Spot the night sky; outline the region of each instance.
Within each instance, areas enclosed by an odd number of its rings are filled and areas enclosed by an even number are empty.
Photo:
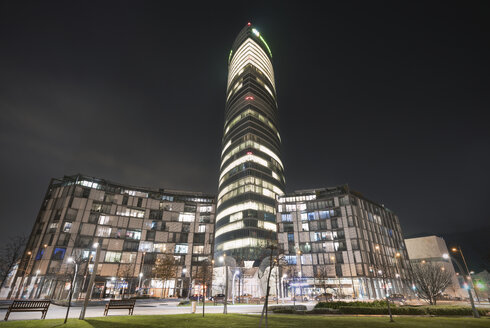
[[[266,5],[252,2],[229,1],[220,5],[209,2],[196,6],[185,0],[179,8],[162,1],[105,2],[95,1],[0,1],[0,8],[0,166],[0,238],[30,232],[51,177],[82,173],[125,184],[216,193],[224,112],[228,53],[238,32],[250,20],[262,34],[272,49],[279,106],[283,153],[288,191],[347,184],[374,201],[384,204],[398,214],[406,236],[422,233],[448,234],[466,230],[488,231],[489,220],[490,146],[489,114],[490,88],[489,2],[344,2],[270,2]]]

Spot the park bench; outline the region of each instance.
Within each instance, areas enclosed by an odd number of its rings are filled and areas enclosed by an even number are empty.
[[[130,299],[126,300],[109,300],[105,307],[104,316],[107,316],[109,309],[128,309],[129,311],[129,315],[133,315],[134,308],[136,300],[132,299],[133,300]]]
[[[18,300],[14,300],[12,304],[9,307],[5,316],[4,320],[7,321],[11,312],[42,312],[42,316],[41,319],[45,319],[49,306],[51,302],[49,300],[45,301],[32,301]]]

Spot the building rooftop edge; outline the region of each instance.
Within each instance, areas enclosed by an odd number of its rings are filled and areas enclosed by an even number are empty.
[[[201,192],[197,191],[190,191],[182,190],[167,188],[160,188],[150,187],[136,186],[128,184],[120,183],[105,179],[97,177],[82,174],[78,173],[73,175],[66,175],[61,178],[53,178],[53,180],[61,182],[69,180],[75,181],[78,179],[86,179],[91,180],[98,183],[102,183],[130,189],[135,189],[139,191],[152,192],[160,193],[173,194],[187,196],[199,196],[207,198],[211,198],[215,199],[216,195]]]

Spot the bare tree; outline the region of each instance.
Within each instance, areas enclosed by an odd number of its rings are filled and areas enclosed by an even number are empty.
[[[27,239],[25,236],[16,236],[11,238],[10,238],[6,245],[0,250],[0,289],[4,286],[7,279],[9,275],[20,260],[22,256],[23,252]]]
[[[170,279],[175,277],[176,273],[175,271],[176,265],[175,257],[169,254],[164,254],[163,257],[157,259],[154,266],[152,270],[154,277],[162,280],[162,299],[164,296],[165,282]]]
[[[325,294],[327,291],[329,274],[328,276],[328,270],[326,266],[327,265],[318,265],[316,269],[315,279],[316,277],[319,281],[320,286],[323,288]]]
[[[131,264],[120,264],[120,265],[117,272],[117,277],[127,282],[128,286],[127,289],[128,293],[128,295],[131,289],[131,280],[133,279],[134,275],[134,263],[129,263]],[[125,295],[125,288],[123,287],[122,299]]]
[[[262,275],[267,274],[266,285],[266,295],[264,305],[259,323],[259,327],[261,327],[263,318],[265,317],[265,327],[268,327],[268,314],[267,310],[270,291],[270,280],[273,270],[278,266],[286,264],[283,253],[276,243],[271,243],[266,247],[266,251],[269,253],[267,258],[264,258],[260,266],[263,268],[259,268],[259,279],[260,277],[260,269],[262,269]]]
[[[444,290],[451,284],[451,274],[443,268],[431,263],[419,263],[412,265],[414,283],[419,297],[423,299],[431,305],[436,305],[436,298],[441,295]]]
[[[213,277],[213,269],[212,262],[207,259],[206,260],[201,262],[199,266],[197,266],[196,270],[196,274],[194,275],[196,282],[197,283],[201,283],[203,286],[203,318],[205,314],[205,311],[206,291],[209,290],[209,286],[211,285]]]

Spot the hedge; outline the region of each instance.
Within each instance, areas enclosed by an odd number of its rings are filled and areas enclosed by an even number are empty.
[[[290,314],[295,313],[298,311],[306,311],[306,309],[307,309],[305,305],[295,305],[297,306],[289,305],[284,305],[282,306],[272,306],[268,307],[268,311],[272,311],[274,313],[288,313]]]
[[[440,307],[420,306],[419,307],[413,306],[403,306],[401,307],[391,307],[391,311],[393,315],[454,315],[469,316],[473,314],[471,307],[455,306]],[[388,307],[352,307],[348,306],[346,307],[340,307],[339,312],[343,314],[363,314],[384,315],[388,314]],[[483,316],[487,313],[488,309],[478,309],[479,313]]]
[[[348,302],[341,301],[331,302],[318,302],[315,306],[315,308],[326,308],[337,309],[341,307],[370,307],[368,308],[375,307],[385,307],[387,306],[387,302],[383,300],[379,301],[380,300],[376,300],[372,302],[364,302],[360,301]]]

